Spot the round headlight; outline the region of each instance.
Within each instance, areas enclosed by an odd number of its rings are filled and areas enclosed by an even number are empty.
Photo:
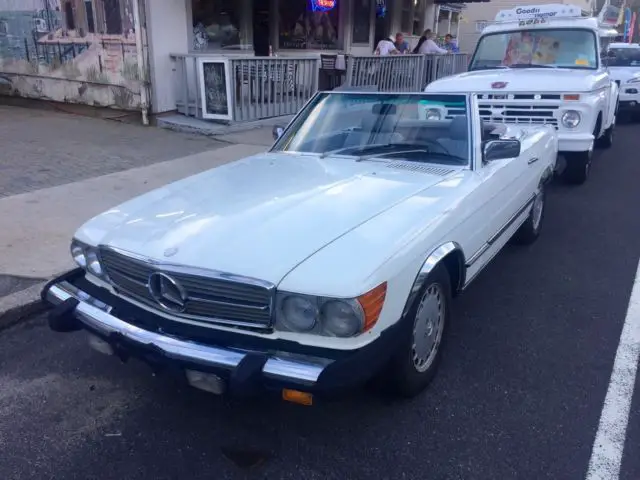
[[[321,310],[323,327],[326,332],[337,337],[350,337],[362,331],[364,315],[362,309],[356,301],[350,302],[339,300],[331,300],[324,304]]]
[[[581,120],[580,113],[574,110],[567,110],[562,116],[561,120],[564,127],[569,128],[574,128],[578,126]]]
[[[86,268],[87,264],[87,260],[85,254],[83,246],[77,243],[72,243],[70,250],[71,251],[71,255],[74,261],[82,268]]]
[[[283,326],[292,331],[305,332],[314,328],[318,317],[318,309],[316,303],[304,297],[291,295],[287,297],[282,301],[281,308],[281,318]]]
[[[97,255],[96,251],[88,251],[86,255],[86,260],[87,264],[86,267],[89,272],[99,277],[103,276],[103,270]]]
[[[435,109],[430,109],[426,110],[426,119],[429,120],[438,121],[436,120],[441,120],[441,114],[439,110]]]

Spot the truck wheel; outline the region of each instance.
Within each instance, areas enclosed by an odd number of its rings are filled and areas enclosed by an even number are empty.
[[[566,167],[562,174],[564,181],[569,184],[576,185],[580,185],[585,183],[589,175],[593,152],[591,151],[584,152],[569,152],[565,154],[566,160]]]
[[[441,347],[450,314],[451,298],[451,286],[449,274],[444,264],[438,264],[428,277],[414,304],[409,311],[407,320],[411,323],[399,348],[391,361],[388,373],[388,380],[393,388],[395,394],[404,397],[413,397],[425,389],[434,377],[441,357]]]
[[[615,120],[610,127],[606,129],[602,137],[598,138],[595,143],[597,148],[605,149],[610,148],[613,144],[614,134]]]
[[[534,243],[540,235],[544,216],[545,198],[545,189],[543,184],[541,184],[535,198],[529,215],[525,221],[516,232],[513,238],[514,242],[521,245],[528,245]]]

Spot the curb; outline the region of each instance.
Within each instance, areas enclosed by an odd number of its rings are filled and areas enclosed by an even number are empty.
[[[28,288],[0,298],[0,331],[16,324],[28,317],[45,311],[47,307],[41,302],[40,293],[48,281],[43,281]]]

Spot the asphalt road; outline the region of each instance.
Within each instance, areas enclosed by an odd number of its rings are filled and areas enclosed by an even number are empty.
[[[124,364],[89,350],[83,334],[62,335],[49,332],[40,316],[0,334],[0,478],[5,479],[277,479],[551,479],[584,480],[640,254],[640,160],[640,125],[619,126],[615,147],[597,157],[589,183],[581,187],[551,186],[542,237],[532,247],[508,247],[456,303],[454,321],[439,375],[428,391],[409,402],[391,401],[371,391],[361,391],[339,402],[309,408],[272,401],[227,401],[183,386],[170,379],[152,377],[142,364]],[[636,385],[620,479],[640,479],[640,387]]]

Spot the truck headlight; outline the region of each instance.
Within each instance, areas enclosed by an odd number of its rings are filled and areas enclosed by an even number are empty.
[[[97,277],[104,278],[105,274],[99,259],[98,250],[94,247],[89,246],[73,238],[70,249],[73,260],[81,267]]]
[[[380,315],[386,294],[386,282],[368,292],[356,298],[329,298],[285,292],[279,292],[276,301],[276,318],[275,325],[277,330],[345,338],[355,336],[368,330],[374,326]]]
[[[427,109],[425,113],[426,117],[426,120],[435,121],[440,121],[442,117],[440,111],[437,109]]]
[[[579,112],[574,110],[568,110],[564,112],[561,118],[562,125],[567,128],[575,128],[579,125],[581,120],[581,116]]]

